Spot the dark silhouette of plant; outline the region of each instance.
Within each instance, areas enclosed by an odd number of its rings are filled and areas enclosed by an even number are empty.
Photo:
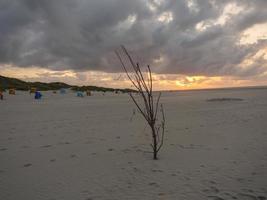
[[[141,102],[134,96],[133,96],[132,92],[129,92],[130,97],[148,124],[151,129],[152,141],[151,145],[153,152],[153,159],[156,160],[158,159],[158,153],[162,147],[164,142],[165,126],[165,116],[163,106],[161,103],[159,106],[159,101],[161,97],[161,93],[159,93],[156,99],[154,99],[153,82],[151,70],[149,65],[147,65],[147,73],[142,72],[140,68],[139,63],[135,63],[127,50],[124,46],[121,46],[122,51],[121,55],[118,51],[115,51],[116,54],[128,78],[129,79],[139,95]],[[129,62],[129,66],[131,73],[129,71],[123,58]],[[158,120],[158,116],[159,112],[160,110],[161,116],[161,121]]]

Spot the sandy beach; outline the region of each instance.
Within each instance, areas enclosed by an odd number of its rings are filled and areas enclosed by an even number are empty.
[[[166,114],[166,134],[165,143],[159,154],[159,161],[152,160],[150,145],[150,132],[139,112],[133,115],[135,107],[127,94],[95,93],[89,97],[79,98],[69,91],[66,95],[54,94],[50,91],[44,93],[44,99],[36,100],[26,92],[19,92],[15,95],[9,95],[5,93],[5,100],[0,103],[0,200],[111,200],[138,199],[151,200],[160,199],[171,200],[226,200],[230,199],[251,200],[262,200],[267,199],[267,89],[229,89],[227,90],[211,90],[172,92],[163,92],[162,99]],[[240,98],[240,101],[206,101],[215,98]]]

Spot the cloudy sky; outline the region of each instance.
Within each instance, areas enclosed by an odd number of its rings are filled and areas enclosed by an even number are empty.
[[[243,86],[250,85],[267,85],[267,0],[42,0],[0,0],[0,74],[20,78],[31,81],[62,81],[73,84],[97,85],[115,87],[128,87],[129,83],[124,75],[114,52],[122,43],[142,65],[150,64],[154,75],[155,84],[158,89],[182,89]]]

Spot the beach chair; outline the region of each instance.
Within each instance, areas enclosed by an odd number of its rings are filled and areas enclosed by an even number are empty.
[[[91,96],[91,91],[87,90],[86,93],[87,96]]]
[[[15,89],[9,89],[9,94],[11,95],[15,95],[16,91],[15,93]]]
[[[76,95],[78,97],[84,97],[83,92],[79,91],[78,91]]]
[[[37,91],[35,93],[35,97],[33,98],[37,99],[41,99],[42,97],[42,96],[41,92]]]
[[[62,88],[61,90],[60,88],[60,94],[66,94],[66,90]]]

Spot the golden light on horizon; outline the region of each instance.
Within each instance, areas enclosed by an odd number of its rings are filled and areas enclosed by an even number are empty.
[[[93,85],[106,87],[123,88],[132,88],[131,83],[127,78],[124,73],[108,73],[96,71],[76,72],[72,70],[55,71],[48,69],[39,68],[37,67],[23,68],[10,65],[6,65],[4,66],[0,66],[0,74],[4,76],[12,77],[21,79],[27,81],[55,82],[63,82],[74,85]],[[164,74],[153,74],[154,86],[154,90],[185,90],[198,89],[211,88],[234,87],[248,86],[259,85],[267,85],[267,79],[263,77],[267,75],[267,74],[262,74],[263,78],[261,77],[257,81],[254,79],[239,79],[235,77],[227,76],[200,76],[194,75]],[[253,63],[253,59],[247,59],[242,63],[244,68],[245,68]],[[256,57],[266,56],[266,48],[257,53]]]

